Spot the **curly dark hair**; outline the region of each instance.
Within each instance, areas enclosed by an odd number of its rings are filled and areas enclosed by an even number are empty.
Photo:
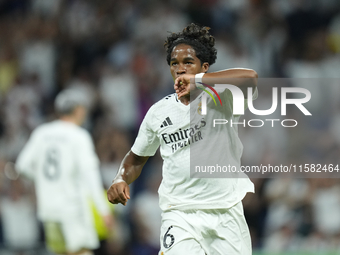
[[[165,42],[164,46],[167,52],[167,62],[169,66],[170,64],[171,54],[174,47],[180,44],[186,44],[191,46],[195,51],[197,57],[201,62],[201,66],[204,62],[208,62],[210,66],[215,63],[216,59],[217,51],[214,46],[215,42],[215,38],[209,34],[209,27],[203,27],[193,23],[184,28],[182,32],[177,33],[173,33],[169,36]]]

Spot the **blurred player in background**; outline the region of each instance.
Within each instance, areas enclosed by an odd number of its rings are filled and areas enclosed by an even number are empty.
[[[232,84],[244,90],[251,86],[254,92],[253,99],[256,95],[257,72],[249,69],[230,69],[212,73],[206,73],[216,59],[215,38],[209,34],[209,28],[191,24],[179,33],[172,33],[167,39],[165,44],[167,51],[167,59],[174,82],[175,93],[164,98],[151,107],[145,117],[133,146],[124,158],[118,173],[108,191],[109,202],[126,204],[130,198],[129,185],[139,176],[144,165],[150,156],[154,155],[159,146],[163,161],[163,178],[159,190],[160,207],[163,211],[160,242],[161,246],[160,255],[166,254],[173,255],[216,255],[234,254],[251,255],[251,242],[248,227],[245,220],[241,201],[247,192],[254,192],[254,186],[248,178],[190,178],[190,148],[194,140],[204,146],[208,142],[217,145],[216,150],[203,152],[211,155],[218,156],[239,166],[242,150],[242,145],[237,134],[237,127],[226,125],[221,129],[218,135],[207,138],[201,137],[197,130],[203,131],[207,134],[212,133],[212,126],[207,119],[212,117],[232,120],[237,123],[239,116],[231,115],[232,99],[228,90],[220,93],[224,107],[209,109],[209,114],[202,117],[199,111],[202,92],[198,87],[202,86],[201,82],[214,86],[208,79],[214,78],[215,83]],[[196,109],[194,115],[198,116],[200,122],[191,129],[190,122],[192,116],[189,108]],[[189,81],[195,79],[195,84]]]
[[[64,90],[57,97],[55,101],[55,109],[59,119],[40,126],[33,131],[29,140],[18,157],[16,164],[16,170],[35,181],[39,220],[43,221],[47,245],[51,251],[57,254],[70,254],[89,255],[93,254],[92,250],[99,247],[98,236],[94,225],[94,221],[90,204],[92,202],[108,227],[112,226],[112,219],[107,202],[103,193],[103,188],[99,171],[99,162],[89,133],[84,129],[80,127],[84,121],[87,113],[84,100],[76,91]]]

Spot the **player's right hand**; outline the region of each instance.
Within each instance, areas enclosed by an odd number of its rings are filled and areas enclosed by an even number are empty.
[[[130,193],[128,184],[124,181],[120,181],[118,182],[114,182],[110,187],[107,192],[107,196],[110,203],[116,204],[120,203],[124,205],[125,206],[128,200],[129,198],[130,200]]]
[[[193,81],[195,77],[193,74],[183,74],[175,79],[174,88],[176,93],[178,97],[178,99],[185,96],[190,95],[190,91],[194,90],[196,87],[197,86],[193,83],[190,82]]]

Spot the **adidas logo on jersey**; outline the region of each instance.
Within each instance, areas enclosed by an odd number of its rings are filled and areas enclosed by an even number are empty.
[[[173,125],[173,124],[169,117],[167,117],[163,122],[161,126],[160,125],[161,128],[165,127],[169,125]]]

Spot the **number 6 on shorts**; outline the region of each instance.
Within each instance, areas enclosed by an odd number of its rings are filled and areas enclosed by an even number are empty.
[[[165,248],[170,248],[174,243],[175,239],[173,235],[168,232],[174,227],[172,226],[170,226],[164,235],[163,242],[164,249]],[[170,242],[171,243],[166,243],[169,241],[168,238],[170,238]]]

